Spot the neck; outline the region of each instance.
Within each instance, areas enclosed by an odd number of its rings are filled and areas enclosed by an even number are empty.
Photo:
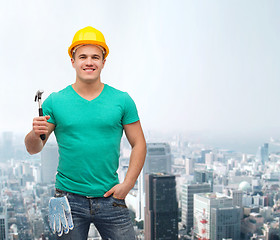
[[[95,81],[89,82],[81,81],[77,79],[76,78],[76,82],[73,84],[72,85],[73,88],[78,94],[87,99],[90,100],[96,97],[102,92],[104,85],[99,79]]]

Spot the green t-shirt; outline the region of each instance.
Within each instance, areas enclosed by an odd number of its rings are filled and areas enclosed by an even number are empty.
[[[135,104],[131,97],[125,92],[120,91],[104,83],[104,89],[98,97],[90,101],[83,98],[75,92],[71,85],[60,91],[52,94],[45,100],[42,107],[44,115],[49,115],[50,119],[48,121],[56,126],[54,131],[57,141],[59,149],[59,162],[56,177],[56,188],[86,196],[99,197],[114,186],[119,183],[117,171],[119,164],[120,146],[120,142],[123,132],[123,125],[129,124],[138,121],[139,119]]]

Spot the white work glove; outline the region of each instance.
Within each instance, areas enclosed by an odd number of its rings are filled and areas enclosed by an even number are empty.
[[[66,196],[62,196],[64,197],[52,197],[49,202],[49,222],[51,230],[54,234],[57,232],[58,236],[62,236],[63,232],[66,234],[71,230],[74,228],[71,212],[70,206],[68,200]]]

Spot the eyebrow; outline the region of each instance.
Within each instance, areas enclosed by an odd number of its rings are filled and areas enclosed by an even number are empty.
[[[92,55],[91,56],[92,57],[102,57],[98,54],[94,54]],[[77,57],[85,56],[89,56],[90,55],[85,54],[81,54]]]

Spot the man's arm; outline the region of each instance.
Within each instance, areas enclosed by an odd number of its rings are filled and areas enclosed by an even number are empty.
[[[53,131],[55,129],[55,125],[51,123],[47,122],[47,120],[51,117],[49,116],[44,116],[42,117],[37,117],[33,119],[33,129],[26,135],[25,140],[25,145],[27,150],[30,154],[34,154],[38,153],[42,150],[50,135]],[[42,141],[40,137],[41,133],[46,135],[46,139]]]
[[[104,197],[107,197],[113,194],[113,196],[120,199],[124,199],[128,193],[134,186],[137,179],[143,167],[145,161],[146,153],[146,143],[143,132],[141,126],[140,121],[125,125],[124,126],[124,130],[127,138],[132,148],[129,165],[127,173],[125,179],[122,183],[116,185],[111,189],[105,193]]]

